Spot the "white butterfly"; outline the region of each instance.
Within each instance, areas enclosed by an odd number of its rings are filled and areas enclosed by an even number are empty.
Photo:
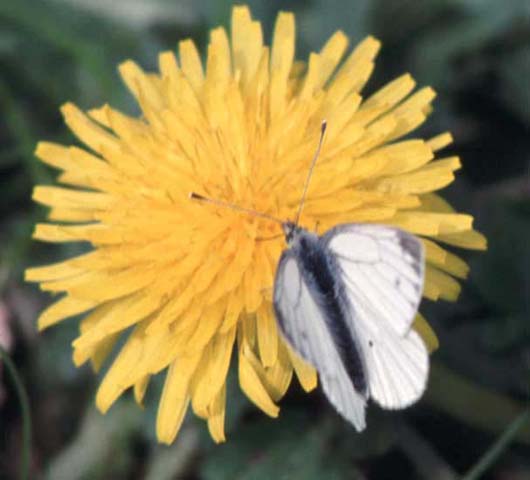
[[[291,223],[284,223],[284,229],[289,248],[283,252],[277,269],[274,290],[274,307],[279,327],[285,338],[294,350],[317,370],[325,393],[336,409],[360,431],[365,428],[365,409],[367,400],[371,398],[383,408],[392,409],[404,408],[419,399],[425,389],[429,364],[428,353],[422,340],[411,326],[421,299],[424,273],[424,255],[422,245],[415,237],[398,229],[378,225],[350,224],[336,226],[320,237]]]
[[[317,370],[326,396],[337,410],[360,431],[365,428],[365,412],[367,400],[372,399],[385,409],[398,409],[406,407],[418,400],[425,389],[429,370],[429,359],[427,350],[419,335],[411,328],[422,296],[425,263],[423,247],[417,238],[399,229],[380,225],[352,223],[336,226],[320,237],[298,226],[311,175],[320,151],[326,126],[324,121],[319,144],[308,173],[295,222],[284,222],[267,214],[192,193],[191,198],[226,207],[281,223],[289,248],[282,253],[276,272],[273,302],[279,328],[286,340],[297,353]]]

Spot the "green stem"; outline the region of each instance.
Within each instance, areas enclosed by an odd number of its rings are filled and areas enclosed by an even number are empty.
[[[23,441],[20,472],[20,479],[25,480],[29,479],[30,450],[31,446],[31,420],[28,396],[25,389],[22,381],[13,362],[8,354],[0,344],[0,357],[13,382],[21,407]]]
[[[530,409],[528,409],[520,415],[514,420],[511,423],[497,440],[483,456],[479,460],[462,478],[462,480],[478,480],[488,470],[505,450],[530,418]]]

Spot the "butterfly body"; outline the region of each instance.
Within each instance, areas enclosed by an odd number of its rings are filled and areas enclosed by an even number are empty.
[[[293,349],[317,370],[325,394],[338,411],[360,431],[365,428],[365,409],[367,400],[371,398],[385,409],[404,408],[417,400],[424,391],[428,372],[428,354],[420,336],[411,328],[421,297],[423,283],[424,257],[422,244],[413,236],[396,228],[377,225],[353,224],[337,225],[321,237],[287,221],[283,226],[288,247],[281,256],[276,273],[274,292],[274,307],[280,331]]]

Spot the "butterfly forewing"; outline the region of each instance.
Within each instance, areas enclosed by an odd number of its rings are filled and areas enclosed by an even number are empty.
[[[402,408],[416,401],[424,391],[428,374],[428,355],[425,345],[417,333],[411,328],[422,294],[424,270],[423,246],[415,237],[400,230],[384,226],[350,224],[334,227],[320,239],[335,257],[339,266],[339,275],[344,283],[352,314],[349,319],[352,330],[356,333],[364,360],[368,382],[369,395],[384,408]]]
[[[300,267],[299,260],[294,252],[288,250],[283,253],[278,266],[275,283],[274,300],[275,312],[281,332],[293,349],[318,371],[322,386],[328,398],[337,410],[359,430],[365,429],[365,397],[360,393],[356,391],[339,352],[336,340],[327,325],[325,311],[315,299],[315,285],[308,285],[309,278],[304,278],[303,271]]]
[[[399,334],[404,335],[410,328],[421,300],[424,272],[424,257],[422,245],[414,236],[394,228],[376,225],[348,224],[335,227],[327,232],[320,240],[335,255],[341,267],[343,278],[351,293],[352,301],[356,304],[362,304],[372,317],[386,323]]]

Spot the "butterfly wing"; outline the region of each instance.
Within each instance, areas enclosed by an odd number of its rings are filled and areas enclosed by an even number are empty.
[[[424,274],[424,255],[421,243],[413,236],[398,229],[376,225],[349,224],[338,226],[330,230],[321,238],[321,242],[335,256],[351,309],[351,327],[357,336],[365,363],[369,394],[380,406],[390,409],[404,408],[418,400],[425,388],[428,375],[428,353],[422,340],[411,327],[421,299]]]
[[[295,254],[288,249],[282,255],[277,270],[274,288],[274,307],[279,327],[284,337],[295,351],[318,371],[320,380],[325,393],[338,412],[354,425],[359,432],[365,428],[365,410],[366,400],[363,395],[356,391],[343,363],[334,340],[326,325],[324,313],[312,294],[306,279],[304,279]]]

